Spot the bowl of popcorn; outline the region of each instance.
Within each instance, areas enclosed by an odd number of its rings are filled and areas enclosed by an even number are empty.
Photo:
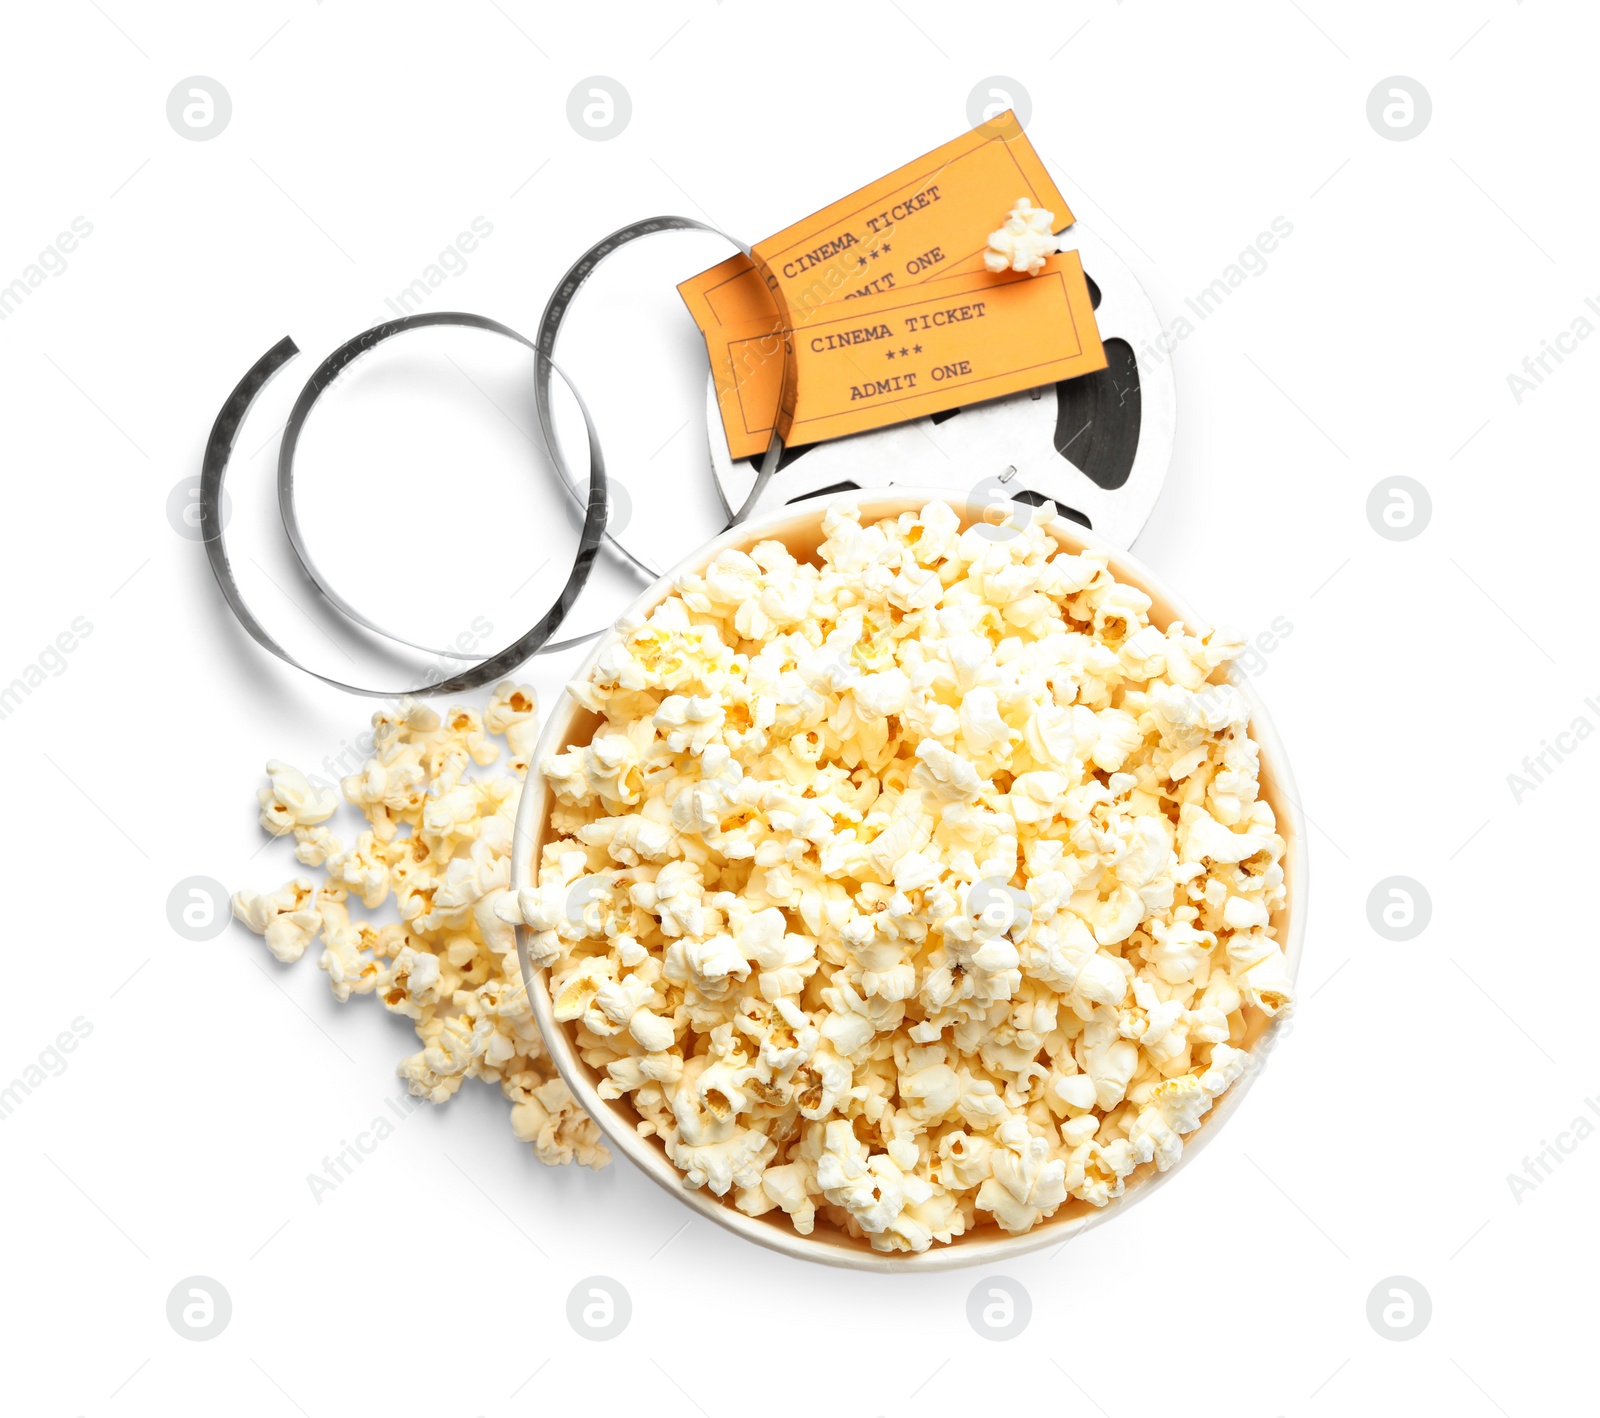
[[[938,1269],[993,1261],[1070,1238],[1126,1208],[1186,1162],[1237,1106],[1292,1002],[1304,922],[1304,831],[1285,755],[1252,685],[1227,671],[1245,642],[1207,627],[1145,568],[1046,507],[1013,510],[1002,526],[921,490],[894,488],[790,509],[728,530],[648,589],[597,644],[544,725],[519,807],[512,847],[512,914],[534,1014],[561,1077],[613,1146],[702,1216],[790,1256],[871,1270]]]

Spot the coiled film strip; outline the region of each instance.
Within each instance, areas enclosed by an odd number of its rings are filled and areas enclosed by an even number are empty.
[[[211,429],[203,459],[200,500],[202,537],[208,560],[226,602],[247,633],[276,658],[336,688],[364,697],[385,698],[458,693],[494,683],[535,654],[556,652],[595,637],[600,631],[562,641],[551,640],[587,582],[602,541],[608,541],[629,561],[654,577],[656,569],[606,531],[609,501],[603,451],[594,421],[576,386],[553,360],[556,341],[578,291],[602,261],[632,241],[662,232],[697,230],[720,236],[756,260],[746,244],[697,219],[667,215],[636,222],[611,233],[582,254],[551,293],[533,339],[489,317],[462,312],[418,314],[380,323],[347,341],[320,363],[301,390],[281,436],[277,475],[278,504],[288,539],[306,580],[317,596],[350,622],[394,644],[464,663],[462,670],[440,681],[393,689],[350,683],[309,667],[278,642],[246,601],[229,560],[221,515],[223,488],[239,432],[261,391],[300,351],[291,338],[282,338],[253,365],[228,396]],[[302,535],[295,497],[295,457],[303,427],[313,407],[346,368],[386,341],[411,330],[440,326],[468,327],[493,333],[523,345],[536,356],[535,401],[540,424],[563,494],[584,510],[579,545],[567,578],[551,607],[536,624],[494,654],[479,655],[424,646],[380,625],[342,596],[322,573]],[[589,465],[586,493],[570,467],[554,425],[551,374],[560,378],[575,398],[585,426]],[[782,458],[783,445],[776,433],[761,463],[751,495],[728,522],[732,526],[748,516]],[[787,390],[794,374],[786,354],[779,388]]]

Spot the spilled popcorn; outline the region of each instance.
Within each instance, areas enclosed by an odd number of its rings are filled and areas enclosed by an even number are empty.
[[[1021,531],[961,525],[943,502],[866,527],[845,500],[826,511],[818,564],[801,563],[778,541],[721,553],[603,652],[591,677],[568,691],[604,719],[590,740],[539,764],[557,798],[534,889],[505,892],[500,804],[468,854],[445,838],[447,870],[423,920],[431,933],[465,919],[466,941],[495,940],[495,921],[526,924],[534,965],[550,968],[553,1005],[609,1099],[626,1099],[692,1188],[706,1187],[752,1216],[780,1208],[803,1235],[823,1220],[885,1251],[921,1251],[985,1223],[1024,1233],[1074,1197],[1103,1207],[1145,1162],[1166,1171],[1214,1102],[1243,1072],[1247,1007],[1271,1015],[1291,1007],[1290,973],[1270,918],[1285,903],[1284,842],[1259,787],[1245,699],[1219,676],[1243,642],[1224,634],[1148,624],[1149,597],[1112,577],[1102,552],[1063,553],[1038,519]],[[424,834],[447,810],[424,802],[421,766],[398,794],[381,774],[365,800],[395,801]],[[404,1002],[415,988],[392,951],[378,987]],[[517,996],[517,1029],[494,1037],[537,1059]],[[304,916],[303,882],[281,893],[281,913]],[[414,1074],[450,1079],[442,1054]],[[430,943],[430,970],[457,955]],[[278,795],[291,817],[296,783]],[[339,868],[353,887],[366,867]]]
[[[1055,214],[1045,209],[1033,206],[1028,198],[1022,197],[1015,203],[1001,228],[989,234],[984,257],[987,270],[996,274],[1010,270],[1035,275],[1043,268],[1048,257],[1061,249],[1051,230]]]
[[[423,1047],[397,1068],[412,1095],[443,1103],[470,1077],[496,1083],[511,1103],[511,1128],[549,1166],[574,1161],[597,1169],[610,1159],[596,1125],[578,1106],[550,1061],[534,1023],[516,953],[514,929],[495,909],[508,894],[510,843],[517,800],[537,734],[536,698],[532,689],[507,683],[494,690],[485,713],[457,707],[444,716],[417,701],[373,716],[374,750],[360,772],[342,780],[343,796],[362,810],[369,826],[349,847],[325,825],[339,807],[337,793],[316,788],[296,769],[275,760],[267,765],[269,785],[258,793],[262,826],[275,836],[293,836],[298,861],[323,873],[320,884],[300,876],[273,893],[238,892],[232,902],[234,915],[260,935],[280,962],[297,961],[320,936],[324,945],[318,961],[341,1002],[356,994],[375,994],[389,1011],[410,1018]],[[512,775],[468,777],[469,765],[488,766],[501,754],[488,735],[504,735],[510,748]],[[352,900],[370,912],[392,900],[399,919],[383,925],[351,917]]]

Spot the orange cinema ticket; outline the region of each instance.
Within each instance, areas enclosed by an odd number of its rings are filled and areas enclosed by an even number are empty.
[[[754,248],[755,262],[741,253],[679,285],[680,293],[706,340],[714,365],[728,354],[727,329],[746,331],[764,321],[767,333],[809,320],[817,312],[839,303],[888,295],[934,280],[984,272],[982,256],[988,235],[1020,196],[1055,212],[1057,230],[1071,224],[1073,215],[1014,116],[1008,111],[765,240]],[[724,423],[735,457],[758,455],[768,442],[779,387],[775,370],[754,373],[725,366],[717,371],[719,386],[739,390],[737,421]]]
[[[1055,254],[1037,276],[975,272],[915,288],[860,298],[815,312],[794,330],[777,329],[771,317],[718,328],[712,362],[724,423],[740,433],[744,445],[759,452],[768,444],[786,357],[794,374],[777,429],[789,446],[838,437],[1093,372],[1107,365],[1076,251]]]

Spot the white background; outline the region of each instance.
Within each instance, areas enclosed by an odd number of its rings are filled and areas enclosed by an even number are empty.
[[[947,1412],[978,1403],[1118,1418],[1177,1402],[1200,1414],[1568,1412],[1588,1405],[1600,1140],[1588,1140],[1519,1203],[1506,1178],[1598,1095],[1588,894],[1600,745],[1588,741],[1518,803],[1506,777],[1600,695],[1592,590],[1595,340],[1517,402],[1506,378],[1597,297],[1593,8],[1540,2],[965,5],[627,5],[256,3],[241,6],[74,0],[8,10],[0,117],[8,139],[0,283],[11,281],[78,215],[94,233],[0,325],[7,530],[0,682],[20,674],[79,615],[94,631],[3,723],[12,880],[0,1083],[17,1076],[80,1014],[93,1034],[0,1125],[7,1282],[0,1296],[8,1407],[31,1414],[534,1414],[561,1402],[716,1415],[817,1403],[853,1415]],[[286,331],[315,358],[369,323],[478,214],[494,231],[428,307],[476,309],[531,331],[548,289],[586,244],[634,217],[681,210],[756,239],[962,131],[972,86],[999,73],[1032,94],[1031,134],[1079,216],[1128,261],[1169,323],[1278,215],[1294,226],[1267,266],[1178,347],[1179,441],[1166,491],[1135,551],[1207,613],[1253,633],[1283,616],[1294,626],[1259,674],[1313,820],[1311,921],[1296,1026],[1236,1120],[1170,1188],[1079,1242],[1005,1267],[1033,1299],[1028,1330],[996,1345],[967,1324],[972,1273],[886,1279],[792,1264],[706,1226],[627,1168],[546,1170],[511,1135],[498,1091],[479,1085],[409,1121],[319,1206],[304,1178],[383,1109],[411,1031],[367,999],[336,1006],[312,960],[284,969],[241,927],[193,944],[168,927],[167,895],[189,875],[267,889],[294,873],[283,844],[262,845],[252,796],[270,755],[313,769],[361,728],[371,707],[268,660],[225,616],[197,543],[174,534],[164,510],[235,379]],[[486,403],[407,407],[433,478],[425,484],[390,438],[344,471],[392,484],[353,560],[320,541],[368,606],[403,629],[472,617],[481,593],[506,633],[539,613],[526,579],[563,533],[498,507],[522,435],[497,444]],[[598,408],[616,473],[644,503],[654,546],[683,553],[718,526],[704,462],[698,343],[669,286],[723,254],[713,241],[625,268],[571,362]],[[619,1280],[634,1304],[626,1333],[596,1346],[567,1325],[566,1295],[591,1274]],[[633,120],[612,142],[586,142],[565,119],[568,91],[595,73],[627,87]],[[171,87],[197,73],[228,88],[234,116],[214,140],[185,142],[164,114]],[[1368,925],[1367,894],[1392,874],[1426,886],[1433,919],[1412,942],[1386,942]],[[225,1286],[234,1314],[217,1339],[189,1343],[166,1320],[168,1291],[192,1274]],[[1368,492],[1400,473],[1429,489],[1432,521],[1414,540],[1387,541],[1366,520]],[[1420,137],[1388,142],[1367,121],[1368,92],[1394,74],[1425,85],[1434,116]],[[1398,1274],[1432,1295],[1426,1332],[1394,1343],[1367,1322],[1368,1292]],[[238,464],[235,530],[268,541],[270,450]],[[531,417],[510,356],[495,348],[516,421]],[[526,672],[550,703],[562,667],[537,660]],[[262,612],[289,629],[296,612],[264,591]]]

